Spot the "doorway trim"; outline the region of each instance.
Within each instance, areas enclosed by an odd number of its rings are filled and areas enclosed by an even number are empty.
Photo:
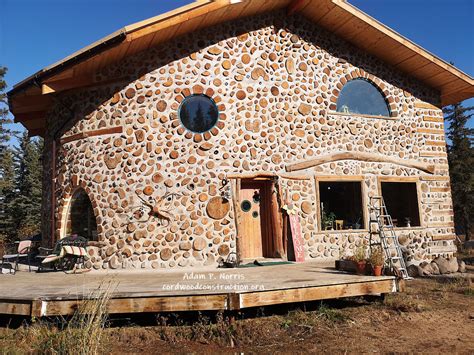
[[[73,176],[70,183],[64,190],[61,198],[57,202],[57,215],[55,233],[52,241],[52,245],[59,240],[66,236],[67,228],[67,224],[73,196],[75,195],[77,191],[82,189],[88,197],[91,203],[97,227],[97,241],[102,241],[102,228],[99,217],[100,211],[94,198],[94,195],[91,190],[87,185],[85,181],[81,180],[76,176]]]
[[[274,244],[276,248],[275,253],[280,259],[286,259],[287,253],[283,239],[283,223],[280,202],[277,196],[273,191],[279,192],[280,188],[277,175],[266,173],[259,174],[257,173],[247,177],[230,177],[232,180],[232,195],[236,232],[236,251],[238,259],[242,261],[243,242],[241,234],[242,230],[243,217],[240,208],[240,194],[242,187],[242,182],[248,183],[249,182],[267,182],[271,183],[270,190],[271,191],[269,205],[271,206],[269,216],[271,224],[271,233],[275,242]]]

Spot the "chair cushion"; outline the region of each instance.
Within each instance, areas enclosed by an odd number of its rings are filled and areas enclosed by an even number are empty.
[[[58,260],[62,258],[63,257],[58,255],[52,254],[47,256],[42,260],[42,262],[40,263],[45,264],[50,263],[54,261]]]
[[[67,246],[63,246],[63,250],[64,254],[66,254],[78,256],[82,256],[86,255],[87,251],[85,248],[76,246],[69,246],[65,245]],[[63,254],[62,252],[61,254]]]
[[[23,257],[27,257],[29,255],[27,254],[7,254],[2,256],[3,259],[10,259]]]

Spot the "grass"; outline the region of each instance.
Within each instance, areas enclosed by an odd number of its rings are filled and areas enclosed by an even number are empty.
[[[258,346],[262,340],[269,335],[278,339],[278,335],[281,331],[296,337],[304,337],[322,325],[331,327],[344,322],[350,318],[343,311],[321,303],[318,308],[312,311],[306,311],[299,308],[280,315],[264,315],[262,310],[256,310],[255,318],[236,320],[222,312],[208,316],[200,312],[191,323],[185,323],[174,315],[158,316],[158,335],[161,340],[174,344],[178,344],[184,341],[196,342],[202,344],[215,344],[226,347],[234,347],[243,344],[252,344]],[[276,329],[272,328],[277,325]]]
[[[383,303],[383,306],[391,310],[396,311],[400,313],[409,312],[421,312],[427,310],[427,307],[422,303],[411,298],[405,294],[395,294],[391,295],[387,295]]]
[[[295,305],[261,308],[245,313],[208,312],[189,314],[170,313],[151,316],[145,327],[137,326],[129,326],[122,328],[113,328],[115,324],[113,318],[109,323],[105,307],[111,290],[97,290],[85,301],[68,322],[63,319],[55,322],[35,321],[16,330],[0,328],[0,354],[40,353],[53,354],[96,354],[110,351],[135,352],[160,351],[162,345],[176,351],[198,352],[202,347],[207,346],[214,351],[217,346],[224,351],[236,350],[250,347],[262,351],[272,348],[279,349],[282,343],[291,344],[304,341],[318,339],[318,343],[324,343],[324,334],[337,334],[352,329],[354,325],[367,325],[377,327],[391,319],[420,319],[424,321],[442,305],[441,310],[451,303],[451,298],[464,299],[473,295],[473,287],[465,280],[439,284],[436,280],[423,280],[418,282],[417,288],[409,288],[406,293],[387,295],[382,303],[369,303],[365,300],[357,298],[343,301],[313,302]],[[420,312],[427,312],[426,314],[416,315]],[[110,324],[111,328],[103,330]]]
[[[470,296],[474,295],[474,286],[470,279],[460,278],[453,278],[455,279],[450,279],[439,281],[436,285],[432,290],[439,293],[443,298],[449,297],[449,293],[457,293],[465,295]]]
[[[8,329],[0,335],[0,343],[3,347],[0,353],[5,354],[35,353],[48,354],[72,354],[76,355],[97,354],[101,353],[104,348],[103,330],[106,324],[107,318],[106,306],[111,294],[111,284],[105,287],[102,284],[98,289],[94,291],[83,301],[70,319],[48,320],[50,321],[43,320],[39,321],[32,319],[30,324],[13,331]]]
[[[322,303],[321,304],[317,312],[317,316],[322,319],[328,321],[332,323],[340,323],[345,321],[349,319],[348,318],[347,315],[340,310],[334,308],[328,307],[326,304]]]
[[[218,312],[213,319],[199,312],[196,320],[190,325],[185,325],[178,319],[172,319],[161,317],[158,320],[160,328],[159,334],[161,339],[175,344],[183,340],[195,341],[203,344],[216,343],[225,346],[229,346],[233,347],[234,343],[235,326],[230,317],[225,316],[223,312]],[[168,321],[172,321],[173,325],[168,325]]]

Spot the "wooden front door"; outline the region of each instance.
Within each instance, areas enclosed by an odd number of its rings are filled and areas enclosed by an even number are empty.
[[[276,219],[276,214],[279,208],[275,205],[276,199],[272,194],[273,181],[257,181],[253,180],[247,181],[243,180],[241,184],[239,205],[240,213],[240,224],[239,237],[241,238],[239,255],[241,259],[269,258],[282,257],[282,243],[278,242],[282,234],[277,232]]]

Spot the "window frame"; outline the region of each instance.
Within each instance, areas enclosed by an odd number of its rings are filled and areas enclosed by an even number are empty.
[[[343,87],[339,91],[337,95],[335,104],[336,108],[332,112],[342,115],[351,116],[358,116],[362,117],[375,118],[389,119],[395,117],[393,112],[390,107],[390,104],[387,97],[381,88],[373,81],[367,78],[363,77],[357,77],[351,79],[344,83]],[[338,111],[337,107],[341,94],[346,86],[351,82],[358,81],[356,80],[364,81],[373,86],[379,93],[383,99],[387,108],[388,115],[373,115],[365,113],[355,113]]]
[[[314,177],[315,185],[316,208],[316,212],[317,232],[322,233],[359,233],[368,231],[368,212],[366,206],[368,205],[367,192],[366,184],[364,184],[365,179],[364,176],[356,175],[346,175],[342,176],[334,175],[320,175]],[[361,204],[363,220],[364,224],[364,228],[358,229],[330,230],[323,230],[321,221],[320,198],[320,182],[359,182],[361,189]]]
[[[181,126],[188,132],[192,134],[200,134],[202,135],[206,133],[211,131],[214,127],[217,127],[217,125],[220,119],[220,112],[219,108],[217,104],[213,98],[203,93],[194,93],[184,97],[184,98],[180,103],[177,112],[177,117],[179,121]],[[217,118],[214,124],[208,129],[202,132],[197,132],[193,131],[184,125],[183,121],[182,121],[180,113],[182,108],[188,98],[189,99],[193,97],[203,97],[209,99],[211,103],[215,106],[217,114]]]
[[[418,217],[420,222],[419,226],[405,227],[394,227],[394,230],[405,230],[420,229],[425,228],[425,224],[422,217],[423,216],[422,212],[421,195],[422,191],[421,190],[421,181],[419,177],[378,177],[377,182],[378,195],[383,197],[382,190],[382,183],[414,183],[416,184],[417,199],[418,211]]]

